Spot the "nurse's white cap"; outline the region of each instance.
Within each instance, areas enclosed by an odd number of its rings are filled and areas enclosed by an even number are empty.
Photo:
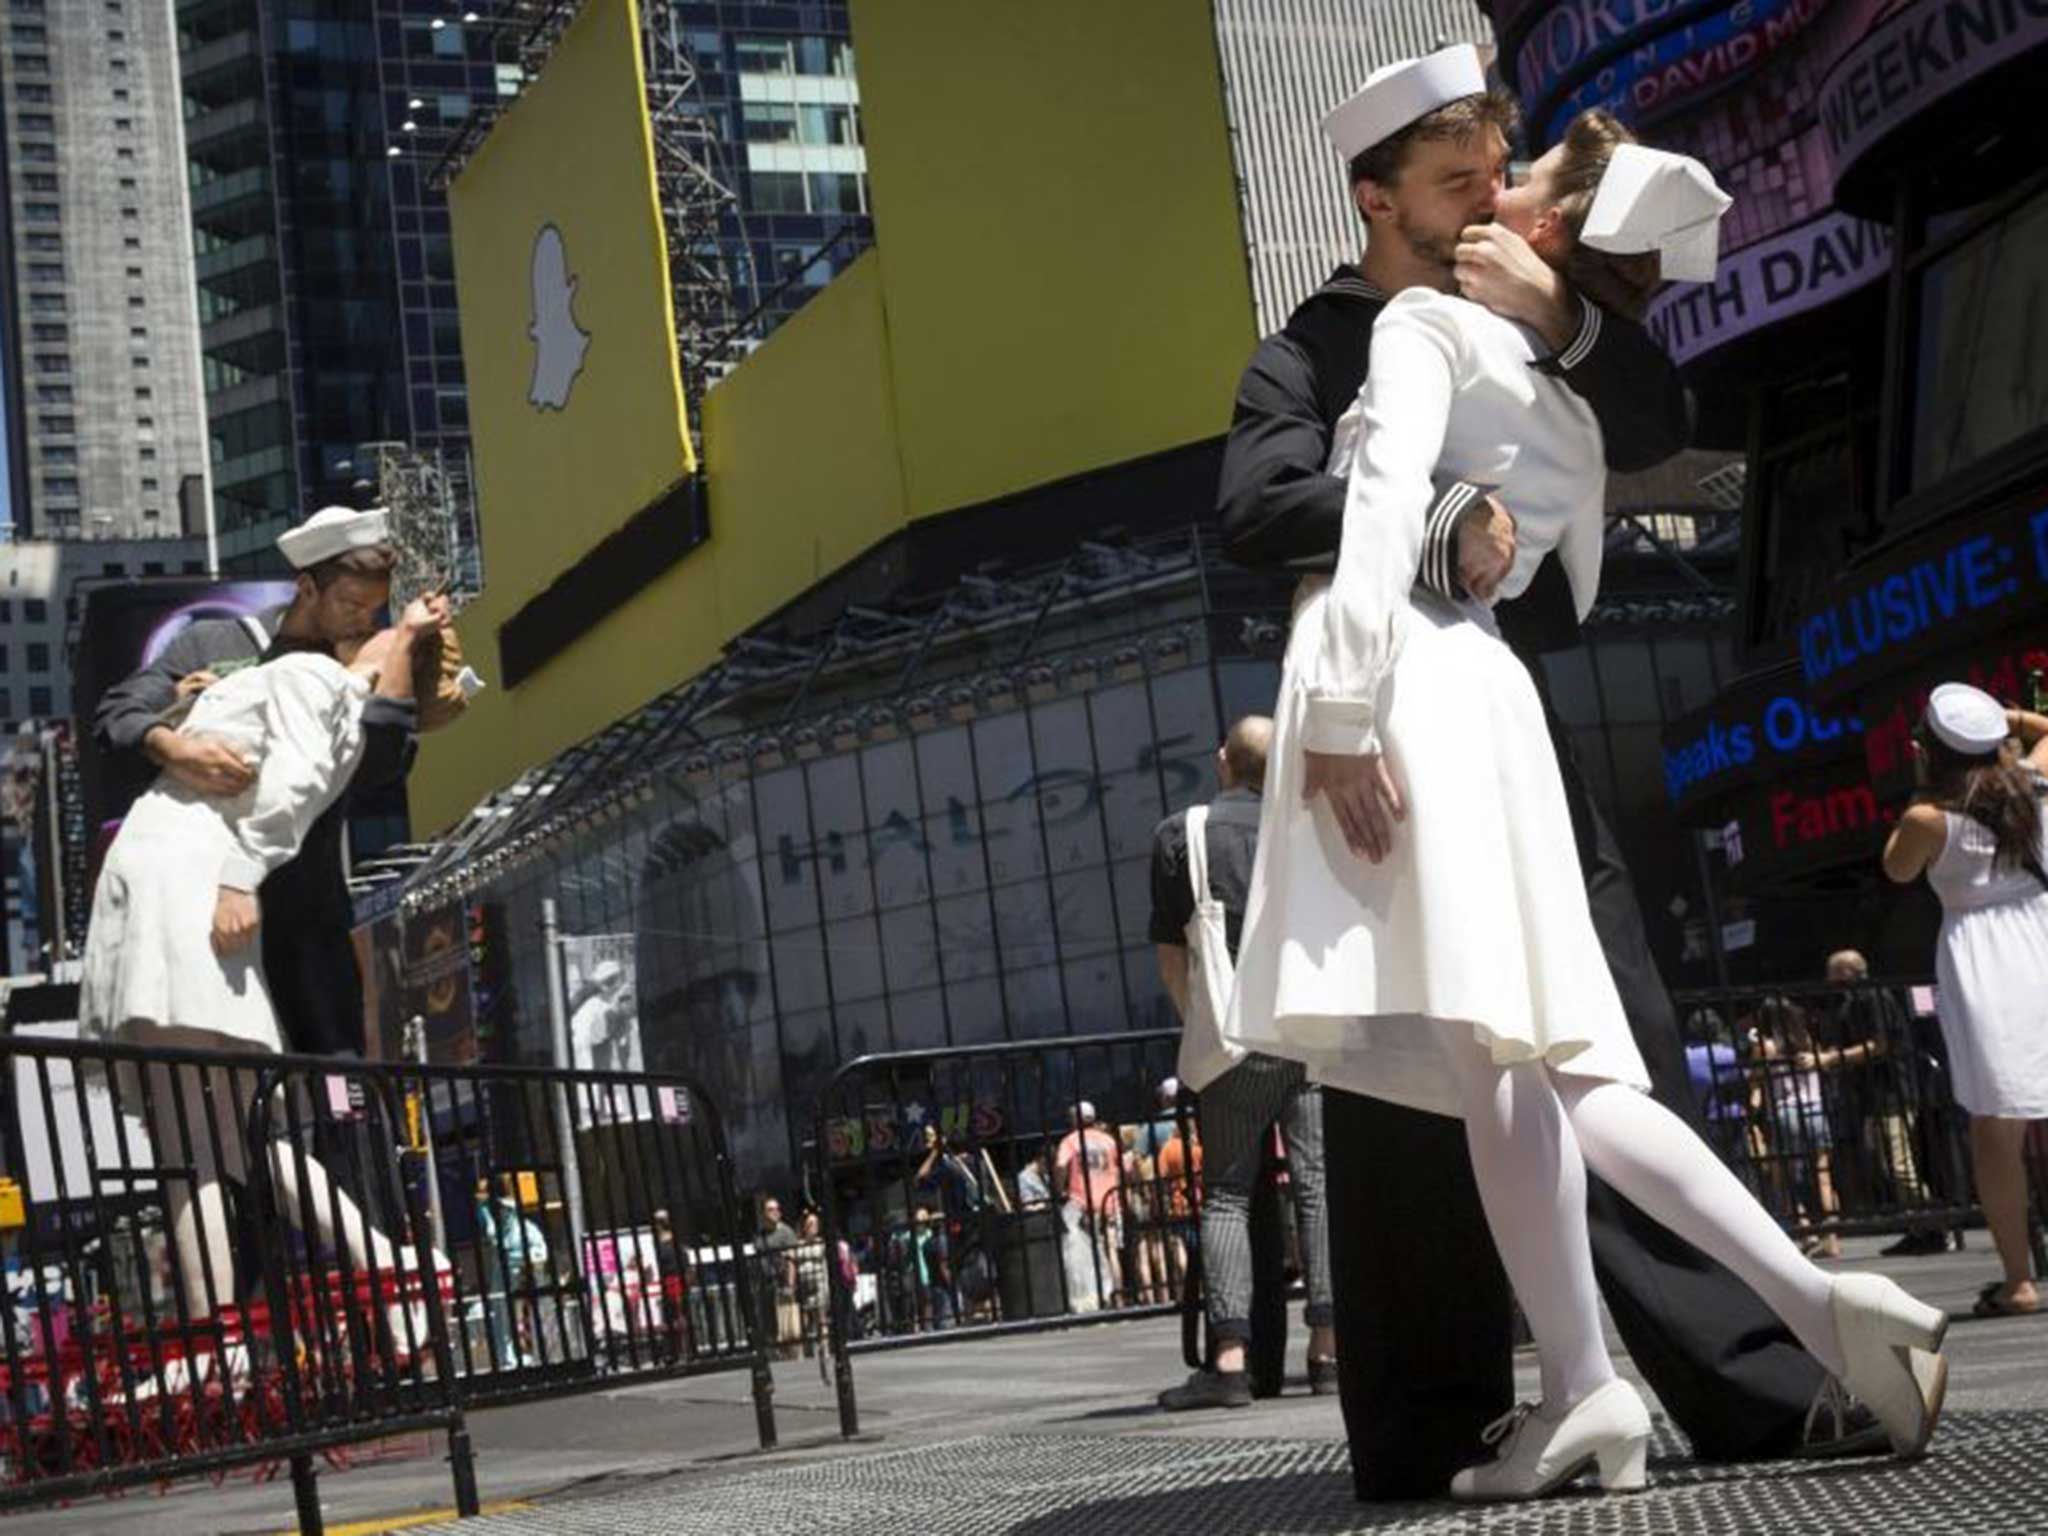
[[[1321,129],[1347,162],[1433,111],[1456,100],[1483,93],[1487,88],[1477,49],[1472,44],[1459,44],[1419,58],[1391,63],[1373,71],[1360,89],[1322,118]]]
[[[275,543],[293,569],[303,569],[354,551],[391,546],[388,510],[381,508],[360,511],[339,506],[329,506],[315,513],[302,524],[281,534]]]
[[[2007,739],[2009,730],[2006,710],[1993,696],[1969,684],[1948,683],[1937,686],[1930,694],[1926,710],[1927,727],[1942,742],[1958,753],[1974,756],[1995,752]]]
[[[1718,223],[1733,199],[1718,186],[1706,166],[1691,157],[1634,144],[1618,145],[1603,175],[1579,237],[1586,246],[1613,254],[1659,254],[1661,275],[1665,280],[1703,282],[1713,279],[1718,265]]]

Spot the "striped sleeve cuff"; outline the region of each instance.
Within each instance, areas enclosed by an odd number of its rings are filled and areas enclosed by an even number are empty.
[[[1602,325],[1602,313],[1598,305],[1581,299],[1581,324],[1576,336],[1553,360],[1557,370],[1566,372],[1579,365],[1592,351],[1598,340]]]
[[[1417,575],[1423,585],[1440,596],[1454,600],[1464,597],[1462,585],[1458,579],[1457,528],[1463,514],[1483,492],[1481,487],[1466,482],[1455,482],[1446,489],[1431,509],[1426,519],[1421,564]]]

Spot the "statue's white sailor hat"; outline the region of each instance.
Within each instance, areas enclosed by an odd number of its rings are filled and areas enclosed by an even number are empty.
[[[1659,254],[1661,275],[1665,280],[1704,282],[1714,278],[1719,256],[1718,223],[1733,199],[1718,186],[1706,165],[1691,157],[1631,143],[1617,147],[1606,169],[1579,237],[1586,246],[1613,254]]]
[[[1974,756],[1995,752],[2009,735],[2007,711],[1993,696],[1966,683],[1947,683],[1937,686],[1929,696],[1925,717],[1929,731],[1938,739],[1958,753]]]
[[[1478,52],[1472,44],[1459,44],[1419,58],[1399,61],[1374,69],[1362,86],[1323,118],[1321,129],[1347,162],[1433,111],[1458,99],[1483,93],[1486,87]]]
[[[340,506],[328,506],[318,511],[300,525],[281,534],[276,541],[279,550],[294,569],[303,569],[354,551],[389,547],[391,543],[388,509],[378,508],[360,511]]]

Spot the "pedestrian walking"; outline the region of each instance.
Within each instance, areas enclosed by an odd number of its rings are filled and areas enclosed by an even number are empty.
[[[1967,684],[1947,683],[1933,690],[1913,740],[1920,789],[1887,841],[1882,864],[1889,878],[1903,884],[1925,877],[1944,908],[1936,952],[1940,1020],[1956,1099],[1969,1115],[1970,1150],[1977,1191],[2003,1267],[2002,1278],[1983,1287],[1975,1306],[1980,1315],[2030,1314],[2042,1307],[2029,1251],[2025,1141],[2031,1122],[2048,1117],[2048,825],[2048,715],[2004,707],[1988,694]]]
[[[1153,835],[1151,930],[1162,982],[1182,1022],[1178,1082],[1195,1092],[1206,1171],[1200,1225],[1204,1294],[1213,1358],[1183,1384],[1160,1393],[1159,1404],[1169,1411],[1248,1406],[1253,1396],[1248,1360],[1258,1278],[1277,1277],[1253,1262],[1249,1222],[1253,1195],[1276,1124],[1284,1133],[1308,1291],[1305,1317],[1309,1330],[1306,1368],[1312,1392],[1335,1393],[1336,1369],[1326,1222],[1321,1096],[1299,1063],[1235,1049],[1223,1040],[1257,839],[1272,720],[1249,715],[1233,723],[1215,757],[1219,791],[1213,800],[1160,823]]]

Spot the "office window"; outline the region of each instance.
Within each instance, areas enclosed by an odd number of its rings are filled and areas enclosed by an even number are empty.
[[[117,577],[125,576],[127,572],[125,562],[119,561],[102,561],[102,574],[106,576]]]
[[[152,366],[150,358],[146,355],[137,355],[130,358],[132,366],[138,369],[147,369]]]
[[[111,43],[118,43],[125,42],[126,38],[125,30],[117,28],[110,28],[107,32],[107,40]]]
[[[804,178],[800,173],[777,172],[757,172],[750,175],[751,207],[758,212],[806,212]]]
[[[25,236],[25,248],[32,253],[61,253],[63,248],[62,234],[55,232],[27,232]]]
[[[124,249],[139,251],[141,247],[141,239],[136,236],[126,236],[123,241]]]
[[[148,494],[157,492],[160,488],[158,479],[151,477],[143,477],[140,483],[142,492]]]
[[[48,103],[53,101],[53,90],[48,84],[25,83],[17,86],[16,93],[17,100],[30,103]]]
[[[144,561],[141,572],[146,576],[160,576],[166,574],[166,568],[164,563],[159,561]]]
[[[154,462],[158,456],[158,450],[151,446],[141,446],[138,450],[140,460],[144,462]]]
[[[31,642],[26,646],[28,670],[32,673],[47,674],[50,670],[50,652],[48,644],[44,642]]]
[[[14,67],[17,73],[49,74],[50,69],[49,60],[46,54],[36,53],[17,53],[14,58]]]
[[[36,387],[36,394],[40,404],[73,404],[73,391],[70,385],[39,383]]]
[[[109,61],[110,70],[116,73],[125,73],[128,68],[128,61],[123,58],[114,58]]]
[[[128,306],[132,309],[140,309],[147,306],[147,298],[143,295],[130,295],[127,300]]]
[[[76,447],[67,445],[49,445],[42,447],[40,453],[42,463],[46,466],[75,466],[78,461]]]
[[[48,622],[47,602],[42,599],[24,599],[23,608],[23,619],[26,624],[43,624]]]
[[[137,417],[136,422],[138,432],[146,434],[153,433],[155,425],[153,416],[144,415]]]
[[[149,333],[146,326],[131,326],[129,333],[132,339],[146,339]]]
[[[150,400],[153,392],[150,386],[137,386],[134,392],[136,400]]]
[[[18,146],[19,157],[24,163],[53,164],[57,162],[57,153],[54,144],[31,141],[25,141]]]
[[[68,303],[65,295],[58,293],[38,293],[31,295],[29,307],[31,314],[44,315],[68,315]]]
[[[58,497],[74,497],[78,495],[79,485],[75,476],[45,475],[42,482],[43,488],[47,495]]]
[[[47,30],[41,25],[21,23],[11,25],[10,32],[11,38],[15,43],[36,46],[45,44],[47,40]]]
[[[0,623],[12,623],[12,601],[8,599],[0,599]],[[4,670],[4,663],[0,663],[0,670]]]
[[[131,280],[141,280],[144,274],[144,269],[140,266],[131,265],[125,268],[125,276]]]
[[[33,133],[54,133],[54,118],[52,114],[37,112],[18,112],[17,122],[21,131]]]
[[[133,118],[118,117],[113,120],[113,127],[118,131],[130,131],[133,127]]]
[[[132,146],[117,146],[116,154],[118,159],[125,161],[134,161],[136,157],[136,151]],[[126,93],[122,91],[116,91],[116,99],[126,99]]]
[[[135,190],[138,186],[138,180],[133,177],[120,177],[118,183],[119,187],[124,190]]]
[[[26,202],[23,206],[24,218],[33,221],[56,221],[59,217],[60,209],[58,204],[42,202]]]
[[[737,69],[741,73],[789,75],[795,72],[792,40],[741,37],[735,40],[734,56]]]
[[[69,338],[68,326],[62,323],[50,322],[38,322],[32,326],[32,339],[38,343],[66,343]]]
[[[46,434],[57,435],[73,434],[76,430],[76,418],[70,415],[46,414],[37,418],[40,431]]]
[[[6,645],[0,645],[0,673],[4,673],[8,670],[8,657]],[[4,712],[8,708],[4,703],[0,703],[0,712]]]
[[[24,191],[53,194],[59,191],[59,180],[55,174],[40,172],[24,172],[23,177]],[[62,237],[52,235],[47,238],[56,240]]]
[[[120,212],[123,219],[133,220],[139,218],[139,206],[122,206]]]
[[[28,277],[31,282],[61,283],[64,279],[64,268],[61,263],[31,262],[28,266]]]
[[[47,353],[36,355],[36,365],[42,372],[57,373],[69,373],[71,369],[71,361],[68,354]]]
[[[31,686],[29,693],[31,714],[39,718],[46,718],[53,713],[53,704],[51,690],[46,686]]]

